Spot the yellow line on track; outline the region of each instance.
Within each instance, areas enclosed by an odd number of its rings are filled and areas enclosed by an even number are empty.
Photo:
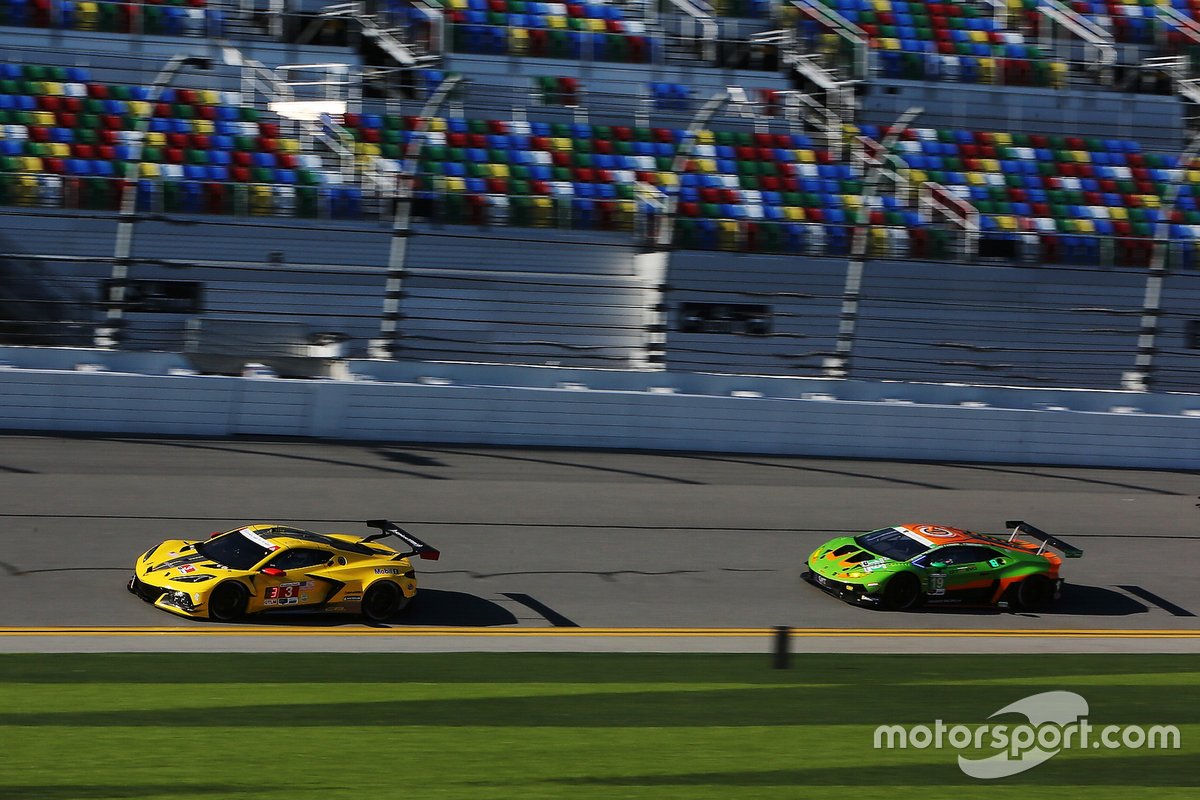
[[[87,636],[119,637],[184,636],[278,637],[283,636],[389,636],[412,637],[430,636],[585,637],[766,637],[774,632],[769,628],[584,628],[425,627],[415,626],[383,628],[350,627],[260,626],[235,626],[175,627],[107,626],[0,626],[0,637]],[[1148,639],[1200,639],[1200,629],[949,629],[797,628],[791,630],[791,636],[799,638],[868,638],[891,637],[926,638],[1063,638]]]

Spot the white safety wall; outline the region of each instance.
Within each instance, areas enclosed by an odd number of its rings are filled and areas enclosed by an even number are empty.
[[[848,393],[874,399],[836,399],[822,392],[770,397],[767,383],[742,390],[715,383],[712,395],[670,390],[671,374],[617,373],[619,380],[642,388],[587,388],[573,380],[542,387],[468,384],[427,376],[414,382],[296,380],[10,368],[0,369],[0,429],[198,436],[275,435],[365,440],[495,445],[688,450],[891,459],[908,459],[1192,469],[1200,466],[1200,395],[1146,395],[1122,405],[1121,393],[1053,393],[1045,389],[1013,402],[1013,390],[916,386],[907,400],[904,385],[889,385],[881,396],[867,383]]]

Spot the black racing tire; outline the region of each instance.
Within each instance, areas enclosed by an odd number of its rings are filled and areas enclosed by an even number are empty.
[[[1017,584],[1015,595],[1015,605],[1020,611],[1033,612],[1044,610],[1054,599],[1054,586],[1052,581],[1044,575],[1035,574],[1029,576]]]
[[[215,587],[209,595],[208,604],[208,613],[211,620],[226,622],[237,620],[245,615],[249,600],[249,592],[242,584],[235,581],[228,581]]]
[[[909,610],[920,605],[923,599],[920,579],[914,574],[910,572],[899,572],[889,579],[883,590],[882,603],[885,608],[895,611]]]
[[[408,600],[398,585],[388,580],[380,580],[370,585],[364,593],[361,603],[361,614],[366,621],[376,623],[387,622],[398,614],[407,606]]]

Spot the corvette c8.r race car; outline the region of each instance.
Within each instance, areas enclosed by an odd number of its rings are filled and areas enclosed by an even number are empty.
[[[1012,534],[1004,538],[938,525],[908,524],[884,528],[854,537],[836,537],[817,548],[809,557],[804,579],[841,598],[858,603],[878,605],[893,610],[911,609],[927,601],[987,604],[1029,611],[1041,610],[1060,597],[1063,581],[1058,573],[1063,559],[1046,548],[1053,547],[1069,558],[1081,557],[1083,551],[1023,521],[1008,521]]]
[[[128,590],[158,608],[188,617],[228,622],[255,613],[289,610],[361,614],[367,621],[382,622],[403,611],[418,590],[411,555],[436,561],[441,552],[385,519],[365,522],[381,532],[363,538],[342,534],[322,534],[275,524],[252,524],[201,540],[168,540],[150,549],[137,560]],[[403,553],[377,542],[388,535],[397,537],[410,548]]]

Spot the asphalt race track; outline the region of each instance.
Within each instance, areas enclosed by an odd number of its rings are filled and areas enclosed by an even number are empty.
[[[696,639],[728,639],[727,649],[762,649],[761,629],[784,624],[856,650],[871,636],[897,644],[912,638],[987,636],[1001,650],[1003,637],[1026,635],[1031,647],[1053,649],[1092,630],[1096,639],[1144,643],[1149,637],[1200,643],[1200,509],[1195,508],[1200,482],[1193,473],[962,464],[932,464],[698,454],[658,454],[319,443],[288,441],[16,436],[0,439],[0,649],[63,648],[83,634],[154,634],[157,648],[170,639],[201,650],[218,637],[235,648],[302,636],[328,644],[373,634],[375,649],[409,641],[434,649],[509,647],[542,632],[560,634],[546,650],[607,635],[625,649],[675,636],[679,649],[705,649]],[[332,532],[369,532],[356,521],[390,517],[444,551],[441,562],[417,562],[424,592],[406,617],[382,631],[339,617],[266,617],[269,627],[216,625],[173,617],[141,602],[124,590],[134,557],[166,537],[197,537],[252,521],[280,521]],[[967,609],[892,613],[850,606],[800,582],[801,563],[825,538],[901,522],[930,522],[1000,533],[1006,519],[1024,519],[1084,549],[1084,558],[1066,562],[1067,593],[1052,613],[1035,615]],[[467,627],[473,646],[454,635]]]

